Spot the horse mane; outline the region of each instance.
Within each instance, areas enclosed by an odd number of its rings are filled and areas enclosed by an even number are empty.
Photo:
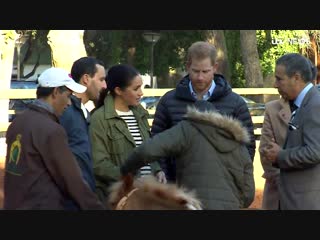
[[[133,180],[129,185],[131,186],[126,185],[125,181],[119,181],[111,185],[110,190],[109,200],[108,202],[113,210],[120,200],[124,197],[131,191],[134,189],[139,189],[135,193],[136,197],[134,198],[142,202],[152,203],[155,205],[161,205],[163,209],[189,209],[198,210],[202,209],[201,202],[197,199],[195,194],[193,191],[189,191],[183,187],[179,187],[175,184],[164,184],[160,183],[152,176],[145,177]],[[147,204],[141,204],[141,206],[147,206]]]

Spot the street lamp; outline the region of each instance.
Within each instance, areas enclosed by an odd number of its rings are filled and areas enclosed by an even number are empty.
[[[154,47],[156,43],[157,43],[160,38],[160,34],[161,33],[157,32],[148,31],[143,33],[143,36],[146,41],[151,43],[151,47],[150,64],[150,83],[152,89],[154,87],[153,80],[153,59]]]
[[[18,38],[15,42],[15,45],[17,49],[17,78],[19,81],[20,77],[20,52],[21,46],[25,43],[28,38],[28,36],[22,33],[21,32]]]

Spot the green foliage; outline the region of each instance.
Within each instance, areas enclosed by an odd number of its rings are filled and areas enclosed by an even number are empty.
[[[13,40],[14,39],[16,34],[15,30],[2,30],[2,34],[4,38],[4,43],[7,44],[8,44],[9,39],[10,40]]]
[[[307,31],[303,30],[257,30],[257,39],[258,49],[261,66],[262,72],[264,77],[274,73],[275,63],[276,59],[283,55],[287,53],[294,52],[301,53],[302,49],[307,47],[309,45],[303,43],[308,42],[309,38]]]
[[[143,39],[143,30],[106,30],[104,31],[96,31],[95,35],[92,39],[85,41],[85,44],[88,55],[94,56],[104,61],[109,66],[118,63],[128,63],[128,51],[131,47],[135,49],[133,64],[142,74],[149,73],[150,67],[151,43],[149,43]],[[202,30],[165,30],[160,32],[161,36],[159,41],[154,46],[154,74],[158,76],[167,74],[170,68],[176,68],[183,69],[185,54],[188,48],[194,41],[205,40],[207,31]]]
[[[151,44],[145,40],[142,35],[145,30],[93,30],[89,31],[85,31],[84,41],[87,52],[89,56],[94,56],[104,61],[108,67],[120,63],[128,63],[133,65],[143,74],[150,73],[150,64]],[[207,41],[209,30],[160,30],[161,38],[154,46],[154,75],[159,77],[168,75],[169,70],[185,70],[185,59],[188,48],[194,41]],[[310,46],[297,43],[290,42],[289,39],[309,39],[309,35],[319,39],[320,34],[318,30],[257,30],[257,38],[258,50],[263,76],[273,75],[276,59],[282,55],[289,52],[299,52],[305,54],[306,49]],[[231,82],[232,87],[245,87],[246,84],[240,44],[240,30],[224,30],[226,42],[231,76]],[[38,52],[36,49],[41,49],[44,45],[48,46],[47,41],[47,35],[49,30],[19,30],[22,31],[28,31],[31,33],[30,50]],[[282,44],[274,44],[276,39],[283,41]],[[7,37],[11,37],[10,32]]]
[[[244,67],[242,61],[241,55],[240,40],[240,31],[238,30],[225,30],[224,32],[228,51],[228,55],[229,63],[231,71],[231,79],[230,83],[233,88],[238,88],[245,87]]]
[[[36,42],[36,44],[39,48],[40,47],[44,45],[44,46],[48,46],[47,40],[48,42],[47,36],[49,32],[49,30],[32,30],[31,32],[32,40],[33,38]]]
[[[27,38],[26,42],[21,48],[21,54],[23,61],[22,59],[23,64],[35,64],[40,61],[40,57],[43,56],[41,62],[43,64],[51,64],[51,60],[50,47],[47,41],[48,41],[47,36],[50,30],[19,30],[19,33]]]
[[[86,50],[89,56],[93,56],[98,58],[105,62],[106,65],[109,66],[120,62],[120,58],[122,49],[121,46],[123,42],[123,31],[115,30],[103,30],[99,31],[96,31],[96,33],[93,38],[88,40],[84,39]]]
[[[176,69],[180,69],[185,70],[185,65],[186,55],[187,51],[191,44],[197,41],[201,41],[206,40],[207,32],[202,30],[169,30],[165,31],[161,31],[161,37],[159,41],[155,46],[155,74],[160,75],[164,74],[168,72],[170,68]]]
[[[302,30],[257,30],[257,44],[262,73],[264,77],[274,74],[275,63],[276,59],[286,53],[293,52],[298,52],[302,53],[303,50],[309,46],[302,43],[308,42],[309,37],[308,35],[308,31]],[[245,77],[241,51],[240,44],[240,34],[239,30],[226,30],[225,35],[228,52],[229,63],[231,70],[231,83],[232,87],[245,87]]]

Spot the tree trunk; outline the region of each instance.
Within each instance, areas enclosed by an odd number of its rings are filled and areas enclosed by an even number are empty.
[[[319,56],[320,58],[318,47],[317,40],[318,42],[317,35],[315,34],[309,34],[310,38],[310,47],[305,51],[307,51],[307,55],[308,57],[311,61],[317,68],[317,75],[315,79],[315,84],[319,84],[320,82],[320,67]]]
[[[174,88],[175,86],[171,80],[170,82],[170,78],[169,73],[162,73],[162,74],[156,77],[156,88]]]
[[[127,64],[132,65],[133,67],[134,63],[134,59],[136,51],[136,48],[135,47],[131,47],[128,49],[127,60]]]
[[[218,53],[217,58],[218,67],[217,72],[218,73],[222,74],[229,83],[230,83],[230,77],[231,75],[229,66],[227,50],[225,38],[223,30],[213,30],[209,32],[208,42],[212,43],[216,48]]]
[[[14,31],[16,30],[0,30],[0,85],[2,90],[6,90],[10,89],[10,85],[13,65],[14,52],[15,46],[15,41],[18,37],[18,34]],[[0,99],[0,123],[4,123],[8,122],[8,118],[9,100],[5,99]]]
[[[249,87],[255,88],[259,87],[263,87],[263,80],[257,47],[256,30],[240,30],[240,40],[242,57],[244,65],[245,70],[246,86]],[[260,97],[259,101],[260,101],[264,100]]]
[[[70,72],[73,62],[76,60],[87,55],[84,44],[83,38],[84,30],[50,30],[48,37],[48,43],[51,48],[52,62],[52,66],[62,68]]]

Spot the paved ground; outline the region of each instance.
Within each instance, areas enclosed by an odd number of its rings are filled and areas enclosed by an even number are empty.
[[[254,202],[251,204],[250,208],[261,208],[262,198],[262,193],[264,184],[264,180],[261,176],[263,172],[260,162],[259,156],[258,152],[256,152],[256,156],[254,162],[255,186],[256,184],[256,194]],[[3,185],[4,169],[3,171],[4,165],[4,161],[5,153],[4,149],[5,145],[2,139],[0,137],[0,210],[3,206]],[[259,146],[260,145],[257,145],[257,150]]]

